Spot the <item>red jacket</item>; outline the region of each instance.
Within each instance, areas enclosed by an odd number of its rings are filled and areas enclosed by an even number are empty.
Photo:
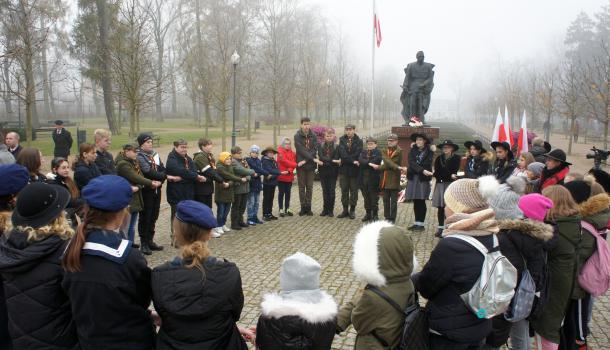
[[[294,171],[297,166],[296,157],[296,153],[292,149],[288,150],[282,147],[278,147],[278,152],[277,161],[280,172],[287,171],[290,173],[286,175],[281,175],[277,178],[279,182],[293,182],[294,178]]]

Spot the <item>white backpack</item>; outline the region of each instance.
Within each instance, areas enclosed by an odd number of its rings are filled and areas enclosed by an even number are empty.
[[[481,243],[473,237],[459,234],[448,235],[447,238],[456,238],[465,241],[478,250],[484,257],[484,261],[482,265],[481,274],[471,290],[461,295],[461,297],[478,318],[485,318],[489,319],[497,315],[502,314],[507,310],[515,293],[515,289],[517,285],[517,270],[503,254],[498,250],[490,251]],[[498,241],[495,233],[493,236],[493,247],[498,248]]]

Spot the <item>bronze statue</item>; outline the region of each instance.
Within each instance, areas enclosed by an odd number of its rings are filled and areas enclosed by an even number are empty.
[[[434,86],[433,80],[434,76],[434,64],[424,62],[424,55],[423,51],[419,51],[416,55],[417,61],[409,64],[404,70],[405,74],[403,85],[401,86],[403,90],[400,98],[403,108],[401,113],[405,121],[405,124],[408,124],[411,118],[415,116],[425,125],[425,115],[428,110],[430,102],[430,95]]]

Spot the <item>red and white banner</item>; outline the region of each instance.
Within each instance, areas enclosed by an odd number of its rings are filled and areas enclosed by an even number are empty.
[[[505,104],[504,126],[504,130],[506,135],[506,140],[504,141],[508,142],[511,147],[511,149],[514,144],[514,140],[512,131],[510,123],[510,120],[507,107]]]
[[[492,142],[502,142],[501,139],[501,135],[503,135],[503,139],[505,140],[505,133],[503,129],[503,122],[502,117],[500,111],[500,109],[498,109],[498,113],[495,124],[491,139]]]
[[[375,7],[374,16],[374,25],[375,39],[377,47],[381,47],[380,46],[382,40],[382,37],[380,25],[379,17],[377,13],[377,9]]]
[[[526,123],[526,114],[525,110],[524,110],[521,122],[518,141],[518,155],[529,151],[528,142],[528,133]]]

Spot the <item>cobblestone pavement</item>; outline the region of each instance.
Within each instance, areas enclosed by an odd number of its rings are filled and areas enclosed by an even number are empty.
[[[263,294],[279,290],[279,272],[281,261],[287,256],[298,251],[308,254],[320,262],[322,269],[320,281],[321,287],[335,297],[336,301],[340,304],[351,299],[360,286],[352,273],[351,264],[351,249],[354,235],[361,226],[360,219],[364,214],[360,197],[356,220],[321,217],[317,216],[322,210],[321,189],[317,181],[314,185],[314,217],[288,217],[237,232],[233,231],[211,241],[210,247],[214,255],[225,258],[236,263],[241,271],[245,301],[245,305],[241,316],[240,325],[247,326],[255,325],[259,316],[260,304]],[[606,295],[596,300],[592,324],[591,349],[610,349],[610,297]],[[436,209],[430,207],[428,201],[427,231],[412,235],[417,257],[421,265],[426,262],[437,240],[434,236],[436,216]],[[149,256],[149,266],[154,267],[173,257],[177,251],[169,247],[169,206],[163,204],[157,231],[157,241],[165,246],[165,251]],[[332,349],[353,349],[355,334],[351,328],[349,332],[335,337]],[[397,223],[403,227],[411,224],[413,217],[411,204],[400,204]],[[299,209],[297,187],[293,185],[292,200],[292,209]],[[337,192],[336,215],[340,206],[340,193]]]

